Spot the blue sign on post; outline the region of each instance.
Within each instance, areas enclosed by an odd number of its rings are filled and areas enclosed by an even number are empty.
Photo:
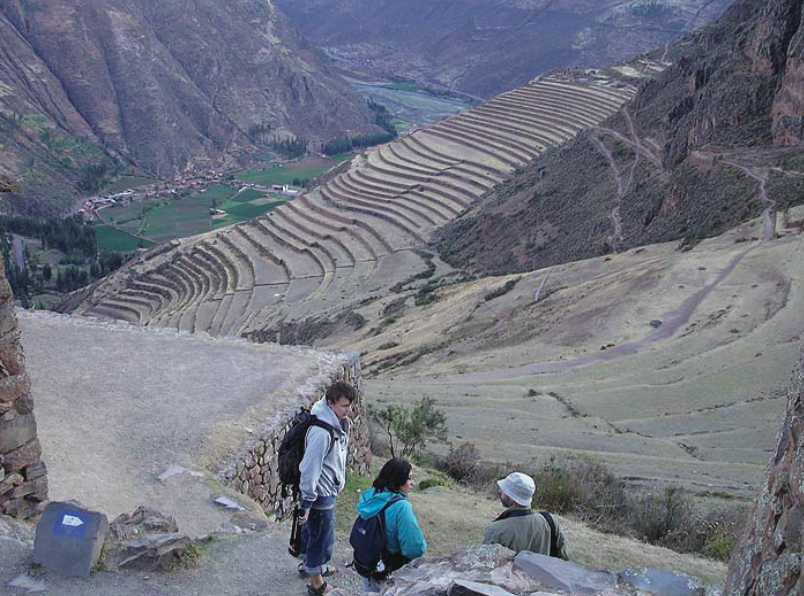
[[[45,509],[37,526],[34,548],[34,561],[49,571],[71,576],[88,577],[91,570],[97,563],[108,531],[108,521],[104,514],[88,510],[72,502],[51,502]]]
[[[84,514],[74,510],[68,511],[59,511],[57,515],[57,520],[52,533],[57,536],[61,536],[72,539],[81,540],[86,537],[88,523],[88,519]]]

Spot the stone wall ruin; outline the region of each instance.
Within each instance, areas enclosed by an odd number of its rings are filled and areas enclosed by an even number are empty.
[[[259,503],[264,510],[281,518],[289,511],[290,500],[282,497],[277,465],[277,451],[300,406],[309,407],[324,396],[327,386],[336,381],[347,381],[357,389],[358,398],[353,407],[352,421],[353,427],[347,464],[350,470],[366,475],[370,472],[371,456],[365,403],[361,383],[359,354],[350,352],[348,360],[334,372],[325,385],[314,389],[297,403],[288,406],[267,422],[254,439],[249,441],[238,453],[221,475],[224,483]]]
[[[13,295],[0,260],[0,514],[26,519],[41,513],[43,503],[47,500],[48,487],[45,463],[41,459],[41,448],[37,435],[37,427],[33,412],[33,401],[30,391],[30,382],[25,369],[25,361],[14,309]]]

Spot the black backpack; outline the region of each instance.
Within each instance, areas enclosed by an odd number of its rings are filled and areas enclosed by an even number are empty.
[[[353,549],[353,568],[362,576],[368,578],[382,579],[393,569],[389,569],[388,560],[388,554],[385,547],[385,510],[394,503],[404,498],[397,496],[388,501],[377,514],[369,518],[365,519],[358,515],[352,527],[349,542]]]
[[[282,486],[282,498],[289,496],[287,488],[290,487],[294,498],[299,495],[300,473],[299,466],[304,456],[306,435],[311,426],[316,426],[326,429],[330,435],[330,445],[328,453],[331,451],[336,441],[335,432],[332,426],[320,420],[306,408],[302,407],[295,417],[290,427],[283,438],[278,450],[278,473],[280,482]]]

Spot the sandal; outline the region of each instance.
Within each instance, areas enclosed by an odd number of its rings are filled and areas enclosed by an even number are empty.
[[[318,588],[316,588],[311,585],[307,585],[307,590],[308,596],[324,596],[329,593],[333,591],[333,589],[325,580],[322,585]]]
[[[328,577],[337,573],[338,573],[338,568],[333,565],[327,565],[321,577]],[[305,568],[304,562],[298,564],[297,569],[300,575],[305,577],[309,575]]]

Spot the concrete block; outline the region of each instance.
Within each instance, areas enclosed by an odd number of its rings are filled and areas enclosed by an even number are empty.
[[[40,564],[49,571],[65,575],[79,577],[88,577],[91,570],[97,563],[109,529],[108,520],[104,514],[85,509],[75,504],[66,502],[51,502],[45,509],[37,527],[34,548],[34,562]]]

